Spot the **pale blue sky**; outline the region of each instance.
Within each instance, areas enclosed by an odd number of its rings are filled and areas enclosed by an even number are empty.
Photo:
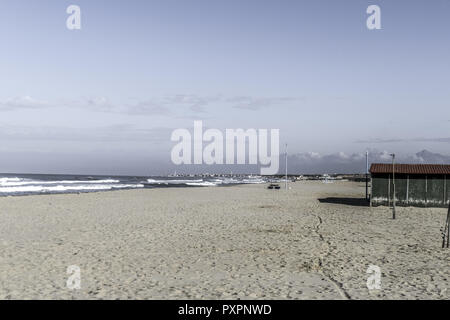
[[[203,120],[205,126],[217,128],[279,128],[282,142],[288,142],[292,153],[316,152],[323,155],[344,152],[348,154],[364,152],[368,148],[408,155],[424,149],[449,155],[450,95],[450,0],[425,1],[347,0],[337,1],[239,0],[89,1],[41,0],[37,1],[5,0],[0,5],[0,171],[145,174],[166,173],[170,159],[170,131],[175,128],[192,128],[194,119]],[[71,31],[66,28],[66,8],[72,4],[80,5],[82,14],[82,30]],[[368,30],[366,8],[370,3],[381,6],[382,30]]]

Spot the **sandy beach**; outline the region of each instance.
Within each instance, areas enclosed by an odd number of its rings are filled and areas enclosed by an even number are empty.
[[[290,183],[291,190],[267,190],[265,185],[244,185],[225,187],[148,189],[93,193],[12,197],[0,197],[0,299],[381,299],[450,299],[450,250],[441,248],[441,231],[447,212],[444,208],[397,208],[397,219],[392,221],[390,208],[384,207],[368,208],[360,199],[364,194],[364,184],[351,182],[304,182]],[[379,266],[382,273],[380,290],[369,290],[366,285],[369,265]],[[72,265],[79,266],[81,273],[81,289],[67,289],[67,268]]]

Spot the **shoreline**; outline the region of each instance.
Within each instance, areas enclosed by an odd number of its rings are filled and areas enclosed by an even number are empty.
[[[242,185],[245,185],[245,183],[236,183],[234,184],[222,184],[214,186],[200,186],[178,185],[172,185],[157,187],[151,187],[119,188],[110,190],[100,190],[68,192],[39,193],[23,194],[18,194],[0,195],[0,198],[17,197],[42,196],[46,196],[63,195],[69,194],[67,195],[77,195],[93,193],[103,193],[123,191],[150,189],[165,189],[188,188],[186,189],[193,188],[207,188],[226,187],[230,187]],[[262,183],[258,185],[263,185],[267,183]]]

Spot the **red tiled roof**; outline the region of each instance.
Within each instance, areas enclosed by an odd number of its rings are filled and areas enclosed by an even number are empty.
[[[395,173],[404,174],[450,174],[450,165],[428,164],[395,164]],[[372,173],[392,173],[393,169],[392,164],[387,164],[373,163],[369,171]]]

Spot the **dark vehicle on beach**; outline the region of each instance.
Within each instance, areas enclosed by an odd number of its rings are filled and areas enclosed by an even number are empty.
[[[277,184],[271,184],[266,188],[271,189],[280,189],[280,186]]]

